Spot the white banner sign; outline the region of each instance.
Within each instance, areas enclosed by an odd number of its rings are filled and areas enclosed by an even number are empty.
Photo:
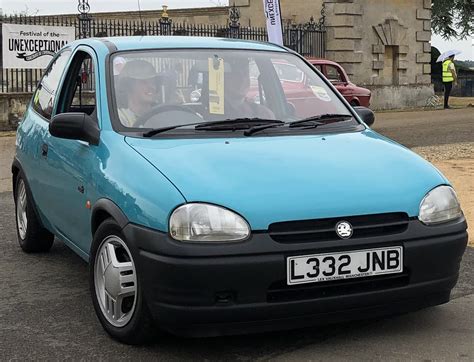
[[[266,24],[269,42],[274,43],[279,45],[283,45],[282,28],[280,8],[280,0],[263,0],[264,5],[264,9],[266,20]]]
[[[3,68],[31,68],[44,69],[48,64],[55,53],[68,43],[75,40],[75,27],[50,26],[30,25],[8,24],[2,24],[3,64]]]

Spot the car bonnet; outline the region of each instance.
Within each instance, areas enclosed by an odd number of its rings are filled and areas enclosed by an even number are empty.
[[[409,150],[369,130],[361,132],[340,134],[269,137],[177,139],[145,139],[126,137],[126,142],[165,175],[182,193],[188,202],[206,202],[223,206],[233,210],[244,216],[254,230],[266,230],[272,222],[373,214],[389,212],[406,212],[410,217],[418,215],[420,202],[428,191],[440,184],[448,184],[446,180],[436,168]]]

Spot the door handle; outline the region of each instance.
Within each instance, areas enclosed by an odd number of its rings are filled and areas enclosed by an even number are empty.
[[[48,145],[45,143],[43,143],[41,147],[41,152],[42,156],[46,157],[48,152]]]

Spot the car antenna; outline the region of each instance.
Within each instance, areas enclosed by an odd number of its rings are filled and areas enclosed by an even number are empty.
[[[140,23],[140,29],[142,33],[143,31],[143,24],[141,12],[140,0],[137,0],[138,8],[139,17]]]

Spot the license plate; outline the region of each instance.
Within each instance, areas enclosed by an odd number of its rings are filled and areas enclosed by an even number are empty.
[[[352,251],[348,252],[330,253],[288,257],[287,260],[287,284],[292,285],[330,281],[343,279],[369,277],[378,275],[400,273],[403,271],[403,249],[400,245],[399,247],[381,248]]]

